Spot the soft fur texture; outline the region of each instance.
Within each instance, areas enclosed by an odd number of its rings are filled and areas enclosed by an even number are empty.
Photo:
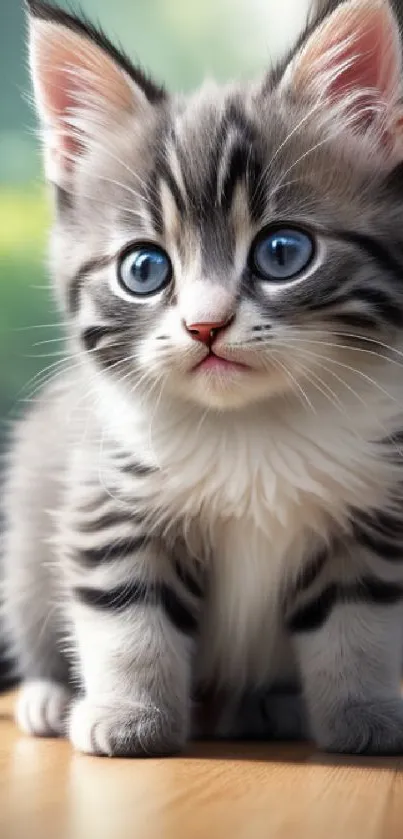
[[[55,221],[51,251],[51,269],[68,324],[68,359],[17,430],[8,484],[5,564],[6,620],[25,681],[17,714],[22,728],[36,734],[59,734],[67,718],[70,739],[82,751],[111,755],[166,754],[180,749],[191,733],[225,736],[293,737],[311,734],[323,749],[351,752],[391,753],[403,751],[403,707],[399,688],[403,637],[402,412],[403,292],[403,197],[400,87],[401,47],[396,21],[386,1],[352,0],[318,13],[290,56],[258,83],[217,88],[210,83],[188,99],[168,96],[90,26],[36,0],[30,0],[30,55],[36,98],[43,125],[46,170],[55,190]],[[249,254],[257,235],[275,226],[307,229],[316,246],[310,266],[290,282],[269,282],[258,277]],[[169,254],[173,277],[161,293],[139,300],[117,281],[122,252],[143,241],[158,243]],[[211,352],[248,367],[196,368]],[[194,340],[194,324],[226,324],[211,332],[209,344]]]

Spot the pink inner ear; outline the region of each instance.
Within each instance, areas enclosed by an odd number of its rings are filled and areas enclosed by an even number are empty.
[[[342,5],[321,27],[311,38],[297,61],[294,79],[297,86],[307,86],[324,87],[327,99],[340,99],[350,92],[373,91],[372,103],[376,100],[386,105],[394,103],[399,85],[401,68],[401,51],[397,24],[386,1],[374,0],[353,1]]]
[[[39,109],[50,134],[47,144],[52,159],[65,170],[71,169],[75,158],[83,149],[87,141],[85,123],[90,124],[95,115],[104,122],[109,117],[112,122],[118,113],[134,111],[135,105],[139,106],[146,99],[140,91],[136,91],[136,98],[128,77],[102,49],[80,35],[57,25],[35,20],[31,32],[31,65]],[[81,137],[78,128],[69,123],[69,118],[76,117],[79,111],[82,127]]]
[[[68,66],[63,68],[60,64],[52,70],[43,70],[40,82],[43,92],[43,100],[50,124],[53,124],[53,129],[57,131],[57,141],[55,145],[54,152],[67,170],[72,167],[73,159],[82,149],[82,145],[74,132],[64,122],[68,115],[77,104],[79,93],[78,81],[69,70]]]

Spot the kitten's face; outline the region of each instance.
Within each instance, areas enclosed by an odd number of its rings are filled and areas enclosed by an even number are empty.
[[[90,273],[82,285],[79,312],[80,332],[87,338],[94,360],[130,388],[139,381],[213,408],[234,408],[304,386],[317,375],[334,385],[342,362],[351,334],[378,336],[383,325],[394,327],[401,314],[396,306],[395,278],[354,234],[377,238],[387,223],[386,208],[378,198],[379,182],[357,142],[354,165],[336,140],[321,145],[321,134],[306,128],[287,139],[304,115],[298,108],[282,115],[275,91],[257,106],[249,92],[223,94],[210,89],[185,105],[165,110],[132,156],[125,141],[104,137],[100,148],[83,168],[73,214],[72,238],[68,234],[68,211],[62,217],[57,253],[58,270],[68,264],[77,236],[85,243],[79,260],[108,257],[108,264]],[[227,322],[208,344],[195,340],[188,328],[196,324]],[[113,332],[86,332],[107,323]],[[385,313],[378,307],[383,294]],[[351,363],[361,362],[356,352]]]
[[[387,337],[389,344],[402,325],[403,311],[398,260],[401,232],[400,200],[391,187],[390,165],[370,138],[322,119],[321,104],[297,98],[275,75],[262,86],[222,89],[209,85],[189,100],[163,99],[144,111],[143,120],[126,113],[93,134],[86,153],[75,160],[74,187],[67,198],[62,192],[55,236],[55,268],[75,312],[74,328],[93,361],[136,397],[136,386],[159,389],[211,409],[235,409],[290,391],[303,393],[307,383],[322,391],[332,388],[346,365],[365,368],[368,358],[356,349]]]

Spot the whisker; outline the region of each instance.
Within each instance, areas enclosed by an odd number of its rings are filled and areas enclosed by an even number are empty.
[[[66,358],[66,352],[61,350],[57,350],[49,353],[30,353],[21,357],[25,358],[34,359],[39,359],[52,358],[61,357]]]
[[[330,375],[343,387],[348,391],[369,411],[370,407],[367,401],[347,382],[333,370],[322,362],[319,368],[324,370]],[[313,359],[323,359],[326,361],[335,361],[327,357],[323,357],[304,349],[299,348],[299,352],[300,354],[309,358],[309,360]],[[384,438],[390,438],[390,430],[379,420],[375,418],[376,423]],[[352,430],[357,437],[361,440],[364,439],[358,433],[353,422],[352,425]],[[395,403],[400,404],[397,400],[381,388],[385,395],[391,398]],[[346,365],[341,365],[354,372],[361,373],[354,368],[350,368]],[[283,348],[290,350],[291,348],[285,344],[283,344]],[[372,381],[373,384],[378,387],[378,383]],[[345,415],[350,419],[351,419],[347,413]]]
[[[66,336],[59,336],[61,337],[56,337],[49,339],[36,342],[32,345],[34,348],[49,344],[58,342],[58,343],[62,342],[66,342]]]
[[[350,365],[344,363],[330,357],[317,354],[305,349],[304,353],[310,357],[325,361],[328,363],[334,364],[339,367],[359,376],[376,388],[388,398],[400,405],[397,399],[387,391],[376,381],[371,377],[362,371],[358,370]],[[289,350],[290,349],[289,345],[285,344]],[[299,352],[303,351],[299,348]]]
[[[49,324],[36,324],[28,326],[22,327],[16,327],[9,330],[12,332],[24,332],[32,330],[53,329],[58,328],[62,326],[66,326],[67,327],[71,326],[71,321],[59,321]]]
[[[283,361],[280,361],[276,355],[275,357],[273,352],[273,358],[278,366],[283,370],[286,375],[292,382],[294,386],[298,392],[301,396],[303,401],[305,401],[313,413],[316,414],[316,411],[305,391],[298,381],[295,378],[291,372],[286,366]]]
[[[286,338],[291,343],[311,344],[338,349],[343,349],[354,352],[376,357],[403,368],[403,363],[385,354],[380,353],[374,350],[370,350],[360,347],[356,347],[349,345],[325,341],[306,338],[302,338],[291,335]],[[403,353],[397,353],[400,355],[403,357]]]
[[[309,374],[306,368],[298,360],[297,365],[302,372],[303,376],[331,403],[333,407],[334,407],[343,414],[348,417],[348,415],[341,400],[325,381],[314,371],[310,370]]]
[[[340,332],[332,330],[329,334],[334,335],[338,337],[343,337],[350,338],[354,340],[363,341],[377,345],[403,358],[403,352],[388,344],[372,337],[360,335],[352,333],[341,331]]]

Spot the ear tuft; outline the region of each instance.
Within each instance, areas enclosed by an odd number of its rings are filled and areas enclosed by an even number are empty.
[[[89,19],[82,14],[79,18],[67,12],[58,6],[39,0],[25,0],[30,17],[64,26],[70,30],[90,40],[111,57],[116,63],[143,91],[150,102],[154,104],[161,102],[166,98],[166,92],[164,88],[155,82],[140,67],[135,66],[123,49],[114,45],[100,27],[94,26]]]
[[[292,61],[287,70],[283,82],[297,94],[315,99],[334,118],[343,119],[348,126],[356,131],[365,132],[370,129],[378,131],[380,141],[389,144],[402,114],[397,115],[401,92],[402,52],[398,24],[387,0],[346,0],[318,25]]]
[[[127,56],[113,45],[103,33],[86,20],[77,18],[61,9],[38,0],[27,0],[29,15],[29,48],[31,71],[37,107],[44,127],[45,149],[45,160],[48,177],[64,189],[68,189],[68,183],[75,161],[84,151],[92,129],[119,122],[124,114],[133,114],[140,118],[148,109],[164,100],[165,96],[163,89],[156,85],[139,69],[133,66]]]

